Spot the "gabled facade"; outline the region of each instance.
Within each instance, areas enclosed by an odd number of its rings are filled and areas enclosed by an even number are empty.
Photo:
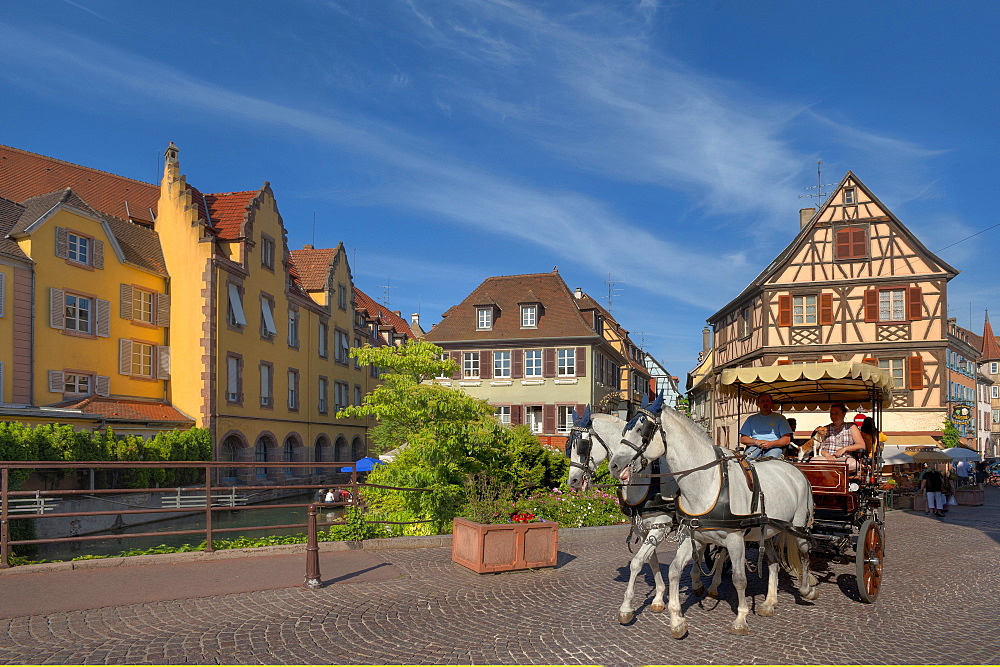
[[[643,367],[633,367],[630,356],[633,346],[626,332],[609,314],[581,290],[570,291],[558,272],[486,278],[463,302],[449,309],[424,338],[441,347],[460,367],[453,377],[434,380],[446,386],[455,386],[494,405],[499,419],[507,424],[528,424],[549,445],[560,447],[572,424],[572,412],[590,404],[606,411],[627,411],[634,397],[636,404],[648,385],[649,376]],[[633,385],[641,390],[632,394]]]
[[[375,329],[355,307],[356,293],[344,248],[292,251],[287,248],[285,228],[269,183],[255,190],[207,194],[188,184],[181,173],[177,146],[166,149],[163,177],[159,187],[2,146],[0,152],[0,310],[0,411],[4,418],[36,423],[57,421],[88,429],[112,425],[119,431],[149,434],[158,430],[199,426],[211,430],[217,460],[324,461],[356,459],[366,454],[367,422],[334,419],[337,409],[358,402],[377,380],[370,369],[360,369],[346,354],[351,344],[386,344],[380,318]],[[397,343],[408,335],[404,322],[398,334],[392,326],[388,343]],[[270,467],[268,478],[284,477]],[[61,189],[38,191],[57,183]]]
[[[980,382],[980,447],[978,451],[985,457],[993,457],[1000,456],[1000,342],[995,335],[986,311],[983,334],[981,338],[970,333],[974,346],[978,348],[978,367]]]
[[[851,171],[819,210],[805,209],[800,213],[800,230],[783,252],[738,296],[708,319],[712,332],[710,375],[698,380],[712,398],[711,430],[718,443],[734,446],[737,416],[754,410],[750,405],[737,406],[735,399],[724,399],[714,383],[722,370],[728,368],[828,361],[867,363],[882,367],[895,381],[894,403],[886,412],[883,427],[898,443],[921,442],[939,434],[951,404],[975,389],[975,379],[953,369],[953,360],[970,355],[970,346],[950,332],[947,316],[947,284],[959,272],[928,250]],[[828,418],[822,415],[797,415],[800,430],[809,429]]]

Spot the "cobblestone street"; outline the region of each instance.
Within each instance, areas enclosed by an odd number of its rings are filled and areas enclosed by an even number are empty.
[[[954,507],[945,520],[898,510],[887,515],[887,550],[882,593],[874,606],[861,603],[854,588],[854,563],[817,562],[821,596],[813,603],[798,601],[787,577],[782,575],[777,613],[769,619],[750,614],[751,636],[738,638],[727,631],[734,617],[735,594],[727,582],[721,588],[721,602],[694,600],[686,577],[681,588],[690,632],[682,641],[670,638],[667,615],[648,611],[653,581],[646,567],[635,592],[639,610],[633,623],[624,627],[615,620],[629,570],[624,527],[561,531],[558,568],[481,576],[452,563],[447,548],[387,549],[373,553],[403,575],[392,580],[330,584],[317,591],[291,588],[22,617],[0,621],[0,661],[11,663],[103,664],[107,663],[466,664],[801,664],[997,664],[1000,660],[997,613],[1000,598],[1000,490],[990,488],[986,507]],[[122,586],[136,586],[144,566],[114,568]],[[750,574],[750,592],[756,605],[762,602],[765,582]],[[675,545],[661,547],[661,561],[667,563]],[[230,566],[240,568],[245,559],[235,559]],[[5,581],[0,577],[0,605]]]

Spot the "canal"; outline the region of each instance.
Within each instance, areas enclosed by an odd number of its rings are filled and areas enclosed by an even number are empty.
[[[116,536],[76,542],[38,545],[33,559],[56,560],[67,560],[86,555],[105,556],[118,554],[123,551],[137,549],[146,549],[162,545],[177,547],[187,544],[195,546],[204,541],[205,516],[202,510],[194,514],[121,528],[104,534]],[[232,509],[223,507],[213,512],[213,540],[243,537],[256,538],[273,535],[288,535],[305,532],[305,528],[269,528],[240,531],[214,532],[220,529],[256,526],[273,526],[307,522],[307,508],[267,508],[269,504],[313,503],[313,494],[304,494]],[[202,534],[152,536],[146,537],[123,537],[128,534],[180,530],[201,530]],[[338,519],[343,515],[344,509],[339,507],[331,511],[321,511],[319,521]]]

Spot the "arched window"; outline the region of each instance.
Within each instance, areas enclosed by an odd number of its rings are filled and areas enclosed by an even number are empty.
[[[363,440],[359,436],[355,436],[352,442],[351,449],[351,454],[352,460],[356,461],[362,458],[365,449]]]
[[[234,462],[238,460],[238,449],[241,443],[240,439],[234,435],[229,435],[223,442],[220,449],[220,460],[224,462]],[[221,471],[221,482],[229,484],[235,484],[238,476],[237,468],[234,467],[230,468],[223,468]]]
[[[338,462],[344,462],[353,459],[349,459],[349,455],[347,441],[343,436],[339,436],[335,443],[335,460]]]
[[[270,438],[267,436],[261,436],[258,440],[255,446],[255,461],[259,463],[266,463],[268,460],[268,449],[272,444]],[[267,478],[267,467],[258,467],[256,470],[256,476],[259,478]]]
[[[294,448],[295,442],[293,436],[286,437],[283,447],[283,462],[292,462],[294,459]],[[285,469],[285,474],[289,475],[293,474],[293,469],[289,467]]]
[[[330,461],[330,446],[329,441],[326,436],[319,436],[315,443],[315,462]],[[323,474],[325,470],[321,467],[316,467],[316,474]]]

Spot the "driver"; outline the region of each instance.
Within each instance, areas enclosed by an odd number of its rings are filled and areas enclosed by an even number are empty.
[[[758,396],[757,401],[759,412],[748,417],[739,431],[740,437],[739,442],[745,446],[745,453],[747,458],[769,457],[780,458],[783,453],[783,448],[791,442],[792,430],[785,418],[781,415],[773,412],[774,404],[773,397],[766,393]]]

